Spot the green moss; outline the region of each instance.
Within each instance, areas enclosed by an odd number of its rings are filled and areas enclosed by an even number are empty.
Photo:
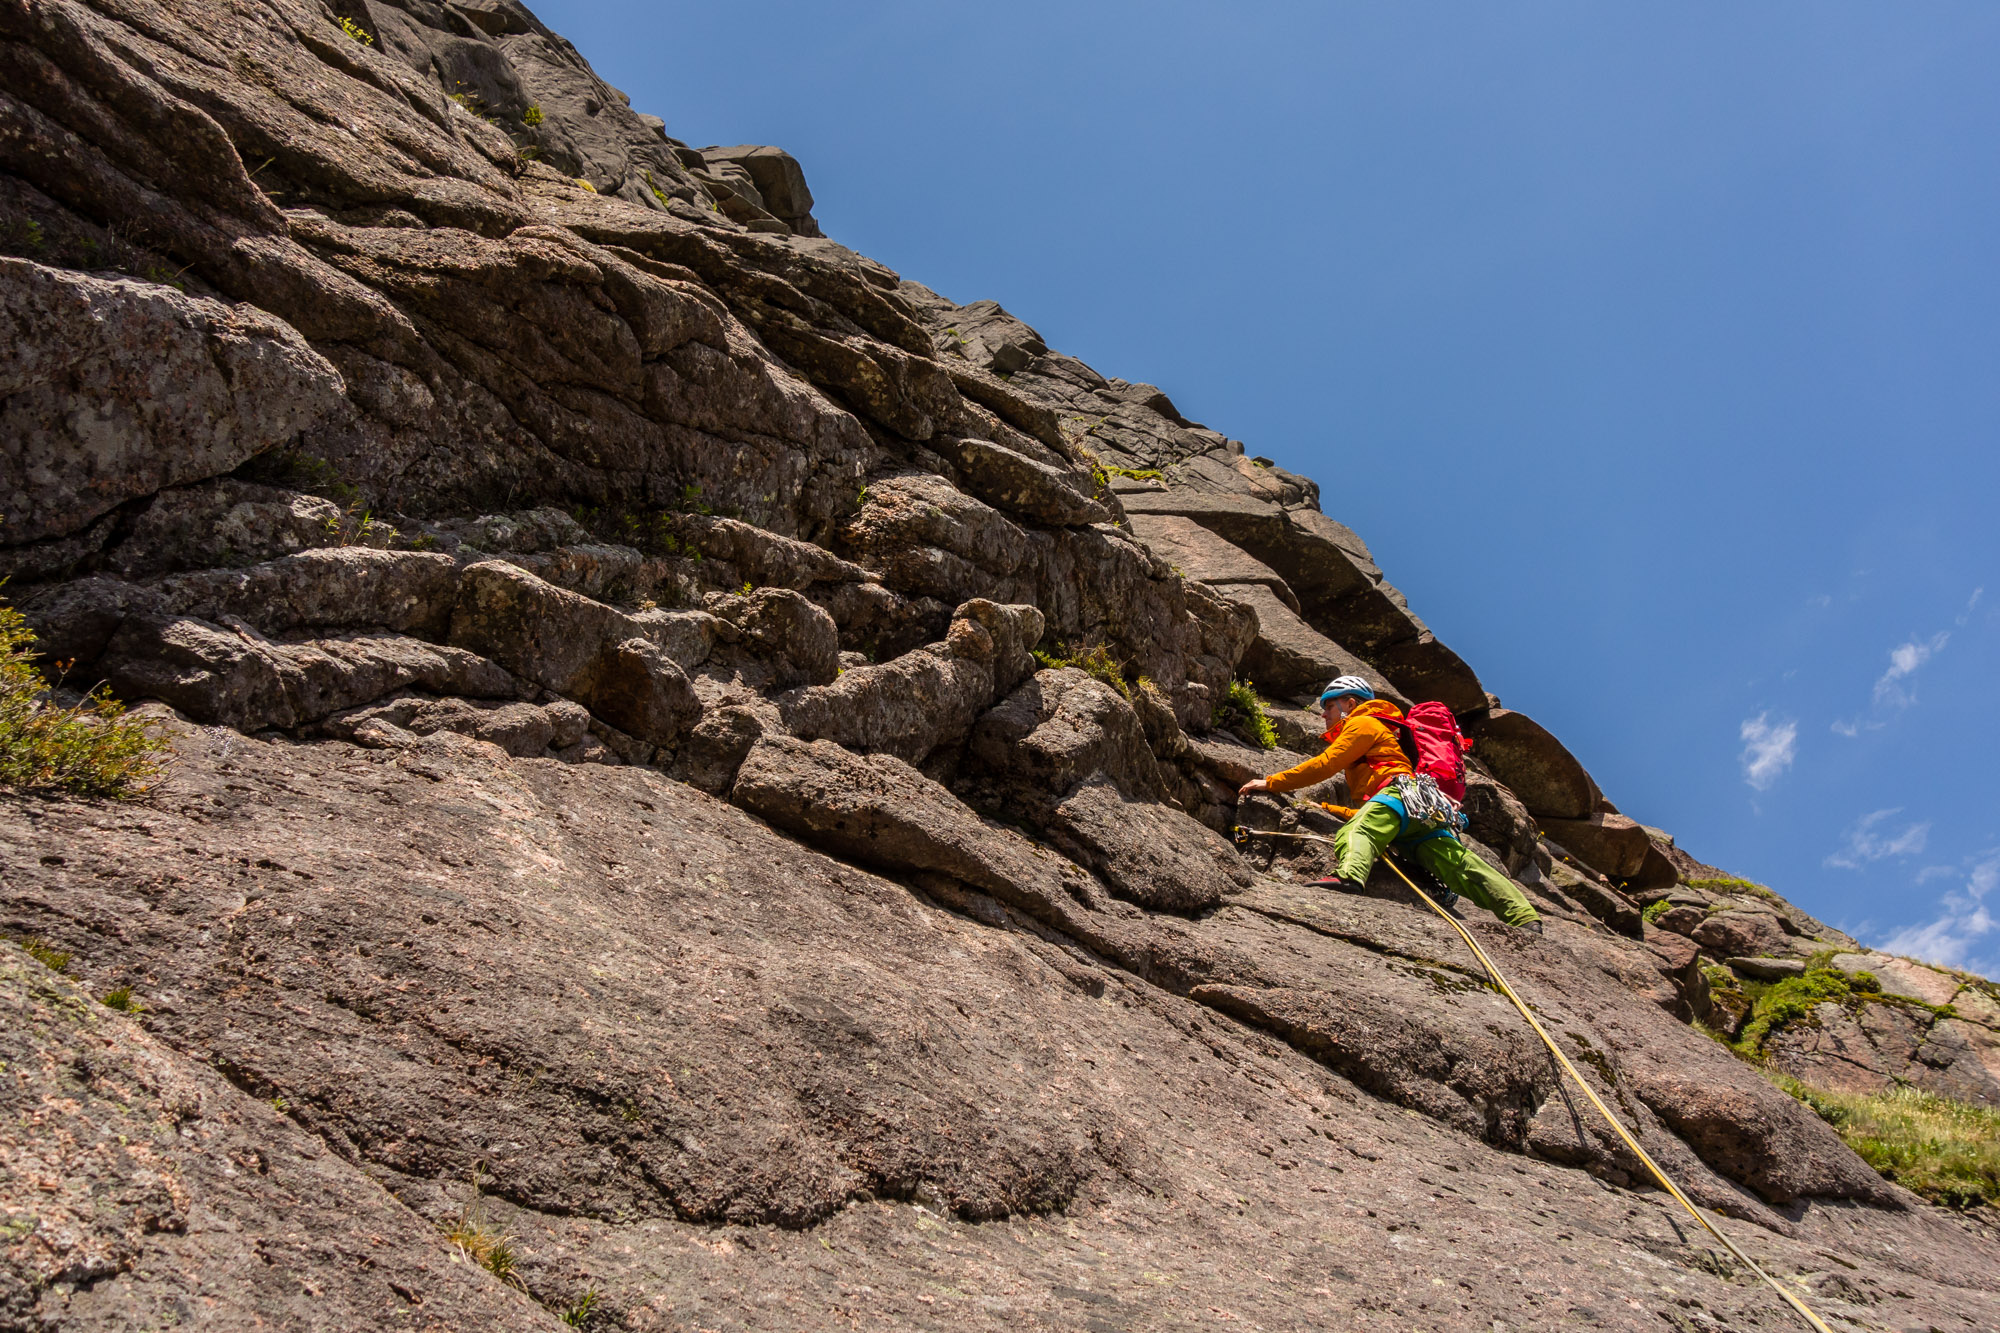
[[[527,107],[522,116],[522,123],[526,126],[531,128],[540,126],[544,120],[544,116],[539,104],[532,104]],[[650,171],[647,176],[649,187],[651,184]]]
[[[1828,965],[1833,951],[1825,951],[1808,961],[1805,973],[1767,985],[1750,984],[1743,988],[1752,998],[1751,1012],[1738,1041],[1738,1050],[1751,1059],[1761,1058],[1768,1035],[1809,1018],[1818,1005],[1825,1002],[1860,1003],[1863,996],[1880,996],[1879,980],[1866,971],[1850,975]]]
[[[1642,912],[1642,919],[1648,923],[1654,923],[1675,905],[1668,900],[1663,898],[1647,906]]]
[[[1158,469],[1132,469],[1106,465],[1101,469],[1108,475],[1143,481],[1157,481],[1162,479],[1164,473]]]
[[[1688,887],[1711,892],[1753,896],[1776,900],[1780,896],[1766,886],[1736,877],[1715,877],[1687,881]]]
[[[1211,726],[1233,732],[1247,742],[1266,750],[1278,747],[1277,733],[1264,704],[1249,681],[1232,679],[1223,697],[1212,709]]]
[[[350,38],[364,45],[372,46],[375,42],[374,36],[361,27],[348,17],[342,16],[337,19],[338,26]]]
[[[2000,1111],[1975,1107],[1915,1088],[1898,1087],[1879,1094],[1840,1093],[1819,1089],[1783,1074],[1769,1073],[1774,1083],[1813,1109],[1860,1156],[1885,1177],[1942,1206],[1961,1208],[2000,1201]]]
[[[133,1014],[143,1012],[143,1007],[135,996],[130,986],[121,986],[103,996],[102,1002],[106,1007],[122,1012]]]
[[[40,672],[32,665],[36,637],[17,610],[0,602],[0,790],[128,799],[148,792],[164,774],[168,742],[153,727],[125,716],[125,706],[100,684],[73,706],[56,705]],[[74,664],[57,662],[54,667],[59,674]]]

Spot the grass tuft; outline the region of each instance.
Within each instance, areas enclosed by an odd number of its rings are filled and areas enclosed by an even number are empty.
[[[1234,733],[1247,742],[1266,750],[1278,747],[1278,736],[1264,704],[1249,681],[1232,678],[1221,700],[1212,709],[1211,725]]]
[[[1785,1074],[1767,1073],[1775,1084],[1810,1107],[1860,1156],[1883,1175],[1936,1204],[1960,1209],[2000,1201],[2000,1111],[1975,1107],[1916,1088],[1898,1087],[1879,1094],[1840,1093],[1815,1088]]]
[[[513,1238],[497,1230],[474,1211],[466,1210],[445,1232],[445,1239],[465,1261],[475,1263],[503,1282],[521,1288],[522,1282],[517,1272],[518,1256],[513,1248]]]
[[[36,637],[17,610],[0,603],[0,790],[129,799],[147,793],[165,773],[166,740],[146,723],[126,718],[126,708],[101,684],[74,706],[56,705],[40,672],[31,664]]]
[[[107,1008],[130,1014],[137,1014],[144,1011],[144,1007],[135,996],[131,986],[121,986],[109,992],[103,997],[102,1002]]]
[[[599,1303],[599,1297],[594,1289],[587,1289],[569,1308],[559,1313],[558,1317],[565,1325],[575,1328],[584,1328],[588,1326]]]
[[[1124,667],[1113,658],[1105,645],[1098,644],[1076,649],[1058,642],[1053,652],[1037,647],[1031,652],[1041,669],[1055,670],[1070,667],[1079,669],[1113,688],[1128,701],[1132,698],[1132,685],[1126,678]]]
[[[60,974],[65,973],[74,956],[71,951],[61,950],[36,937],[16,937],[17,942],[25,952],[50,970]]]
[[[1643,908],[1642,915],[1643,920],[1649,924],[1654,924],[1668,911],[1674,906],[1668,899],[1663,898]]]

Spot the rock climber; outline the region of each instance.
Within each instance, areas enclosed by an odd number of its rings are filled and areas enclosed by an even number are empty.
[[[1371,687],[1359,677],[1348,675],[1330,681],[1319,697],[1329,745],[1320,755],[1279,773],[1244,783],[1238,794],[1290,792],[1315,785],[1344,770],[1348,792],[1359,808],[1320,804],[1346,821],[1333,838],[1338,859],[1336,875],[1314,882],[1319,886],[1359,892],[1383,848],[1393,845],[1412,856],[1446,888],[1445,908],[1449,910],[1462,894],[1511,925],[1542,934],[1541,916],[1516,886],[1465,846],[1457,835],[1458,808],[1428,777],[1416,773],[1401,747],[1396,730],[1382,719],[1401,719],[1402,713],[1393,703],[1377,699]]]

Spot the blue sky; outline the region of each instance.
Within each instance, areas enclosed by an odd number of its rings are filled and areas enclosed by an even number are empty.
[[[1497,694],[1561,734],[1624,810],[1870,941],[2000,975],[2000,816],[1993,773],[2000,652],[2000,450],[2000,5],[1785,3],[1088,4],[679,6],[568,0],[536,10],[673,134],[694,144],[776,142],[800,157],[828,234],[961,302],[992,297],[1104,373],[1160,384],[1185,413],[1322,482],[1325,508],[1367,537],[1390,576]]]

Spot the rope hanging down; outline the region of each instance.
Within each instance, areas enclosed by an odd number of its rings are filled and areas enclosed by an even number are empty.
[[[1392,857],[1383,858],[1413,892],[1456,931],[1488,975],[1494,986],[1512,1003],[1566,1073],[1662,1187],[1735,1258],[1765,1282],[1818,1333],[1833,1332],[1798,1296],[1784,1287],[1739,1249],[1679,1188],[1627,1130],[1571,1063],[1464,925],[1432,899]],[[1235,832],[1238,843],[1247,843],[1251,837],[1284,838],[1333,844],[1333,839],[1318,835],[1253,830],[1237,824]]]

